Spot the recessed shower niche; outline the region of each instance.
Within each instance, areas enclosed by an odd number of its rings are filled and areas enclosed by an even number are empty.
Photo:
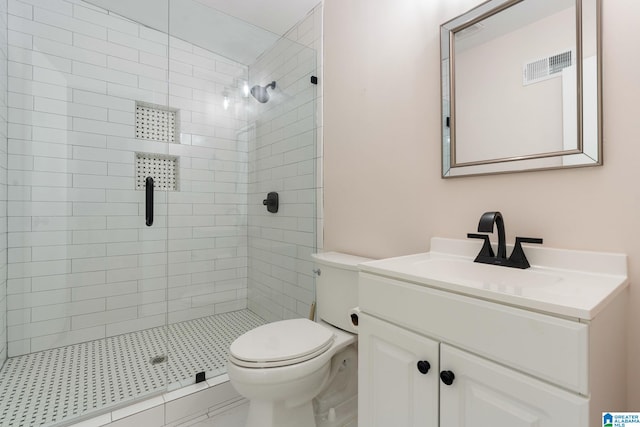
[[[141,139],[172,143],[180,143],[179,136],[179,124],[180,118],[178,109],[165,106],[136,101],[136,138]]]
[[[179,123],[180,117],[178,109],[144,102],[136,101],[135,124],[135,138],[165,143],[180,143],[179,136]],[[153,177],[154,189],[165,191],[178,191],[179,157],[156,153],[149,153],[135,152],[135,174],[136,190],[144,190],[146,186],[145,181],[147,177]]]
[[[144,190],[146,187],[145,181],[147,177],[152,177],[154,182],[154,187],[156,190],[169,191],[179,191],[178,183],[179,157],[175,156],[150,153],[145,153],[135,152],[136,180],[136,190]]]

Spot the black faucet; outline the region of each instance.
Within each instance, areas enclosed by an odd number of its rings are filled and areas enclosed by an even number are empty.
[[[502,259],[506,259],[506,243],[504,222],[502,214],[496,211],[497,212],[485,212],[481,217],[478,226],[478,232],[487,233],[493,233],[494,229],[494,222],[497,226],[498,232],[498,245],[496,258]]]
[[[494,212],[486,212],[481,217],[478,226],[478,232],[487,233],[493,233],[495,222],[498,230],[498,243],[497,254],[494,254],[488,235],[482,234],[469,233],[466,237],[480,239],[484,240],[483,246],[474,261],[487,264],[504,266],[523,269],[531,267],[522,248],[521,243],[529,243],[542,244],[544,239],[536,238],[516,237],[514,248],[509,258],[506,258],[506,243],[504,222],[502,214],[497,211]]]

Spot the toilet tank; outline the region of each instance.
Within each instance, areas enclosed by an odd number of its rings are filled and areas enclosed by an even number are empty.
[[[323,253],[312,254],[316,267],[321,272],[316,277],[316,304],[317,318],[346,331],[358,333],[351,322],[350,311],[358,305],[358,264],[372,260],[372,259],[335,252],[327,252]]]

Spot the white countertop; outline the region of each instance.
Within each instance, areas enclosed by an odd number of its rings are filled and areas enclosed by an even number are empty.
[[[594,318],[607,303],[628,286],[626,254],[617,254],[557,249],[536,246],[523,245],[525,253],[531,265],[529,269],[519,269],[472,262],[482,245],[481,241],[433,238],[431,242],[431,252],[366,262],[359,265],[361,271],[411,282],[431,287],[561,316],[589,320]]]

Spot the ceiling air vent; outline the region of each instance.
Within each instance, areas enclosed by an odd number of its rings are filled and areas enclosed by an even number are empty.
[[[573,65],[574,52],[569,50],[564,52],[527,63],[523,65],[523,85],[527,85],[539,82],[553,77],[560,76],[563,69],[572,65]]]

